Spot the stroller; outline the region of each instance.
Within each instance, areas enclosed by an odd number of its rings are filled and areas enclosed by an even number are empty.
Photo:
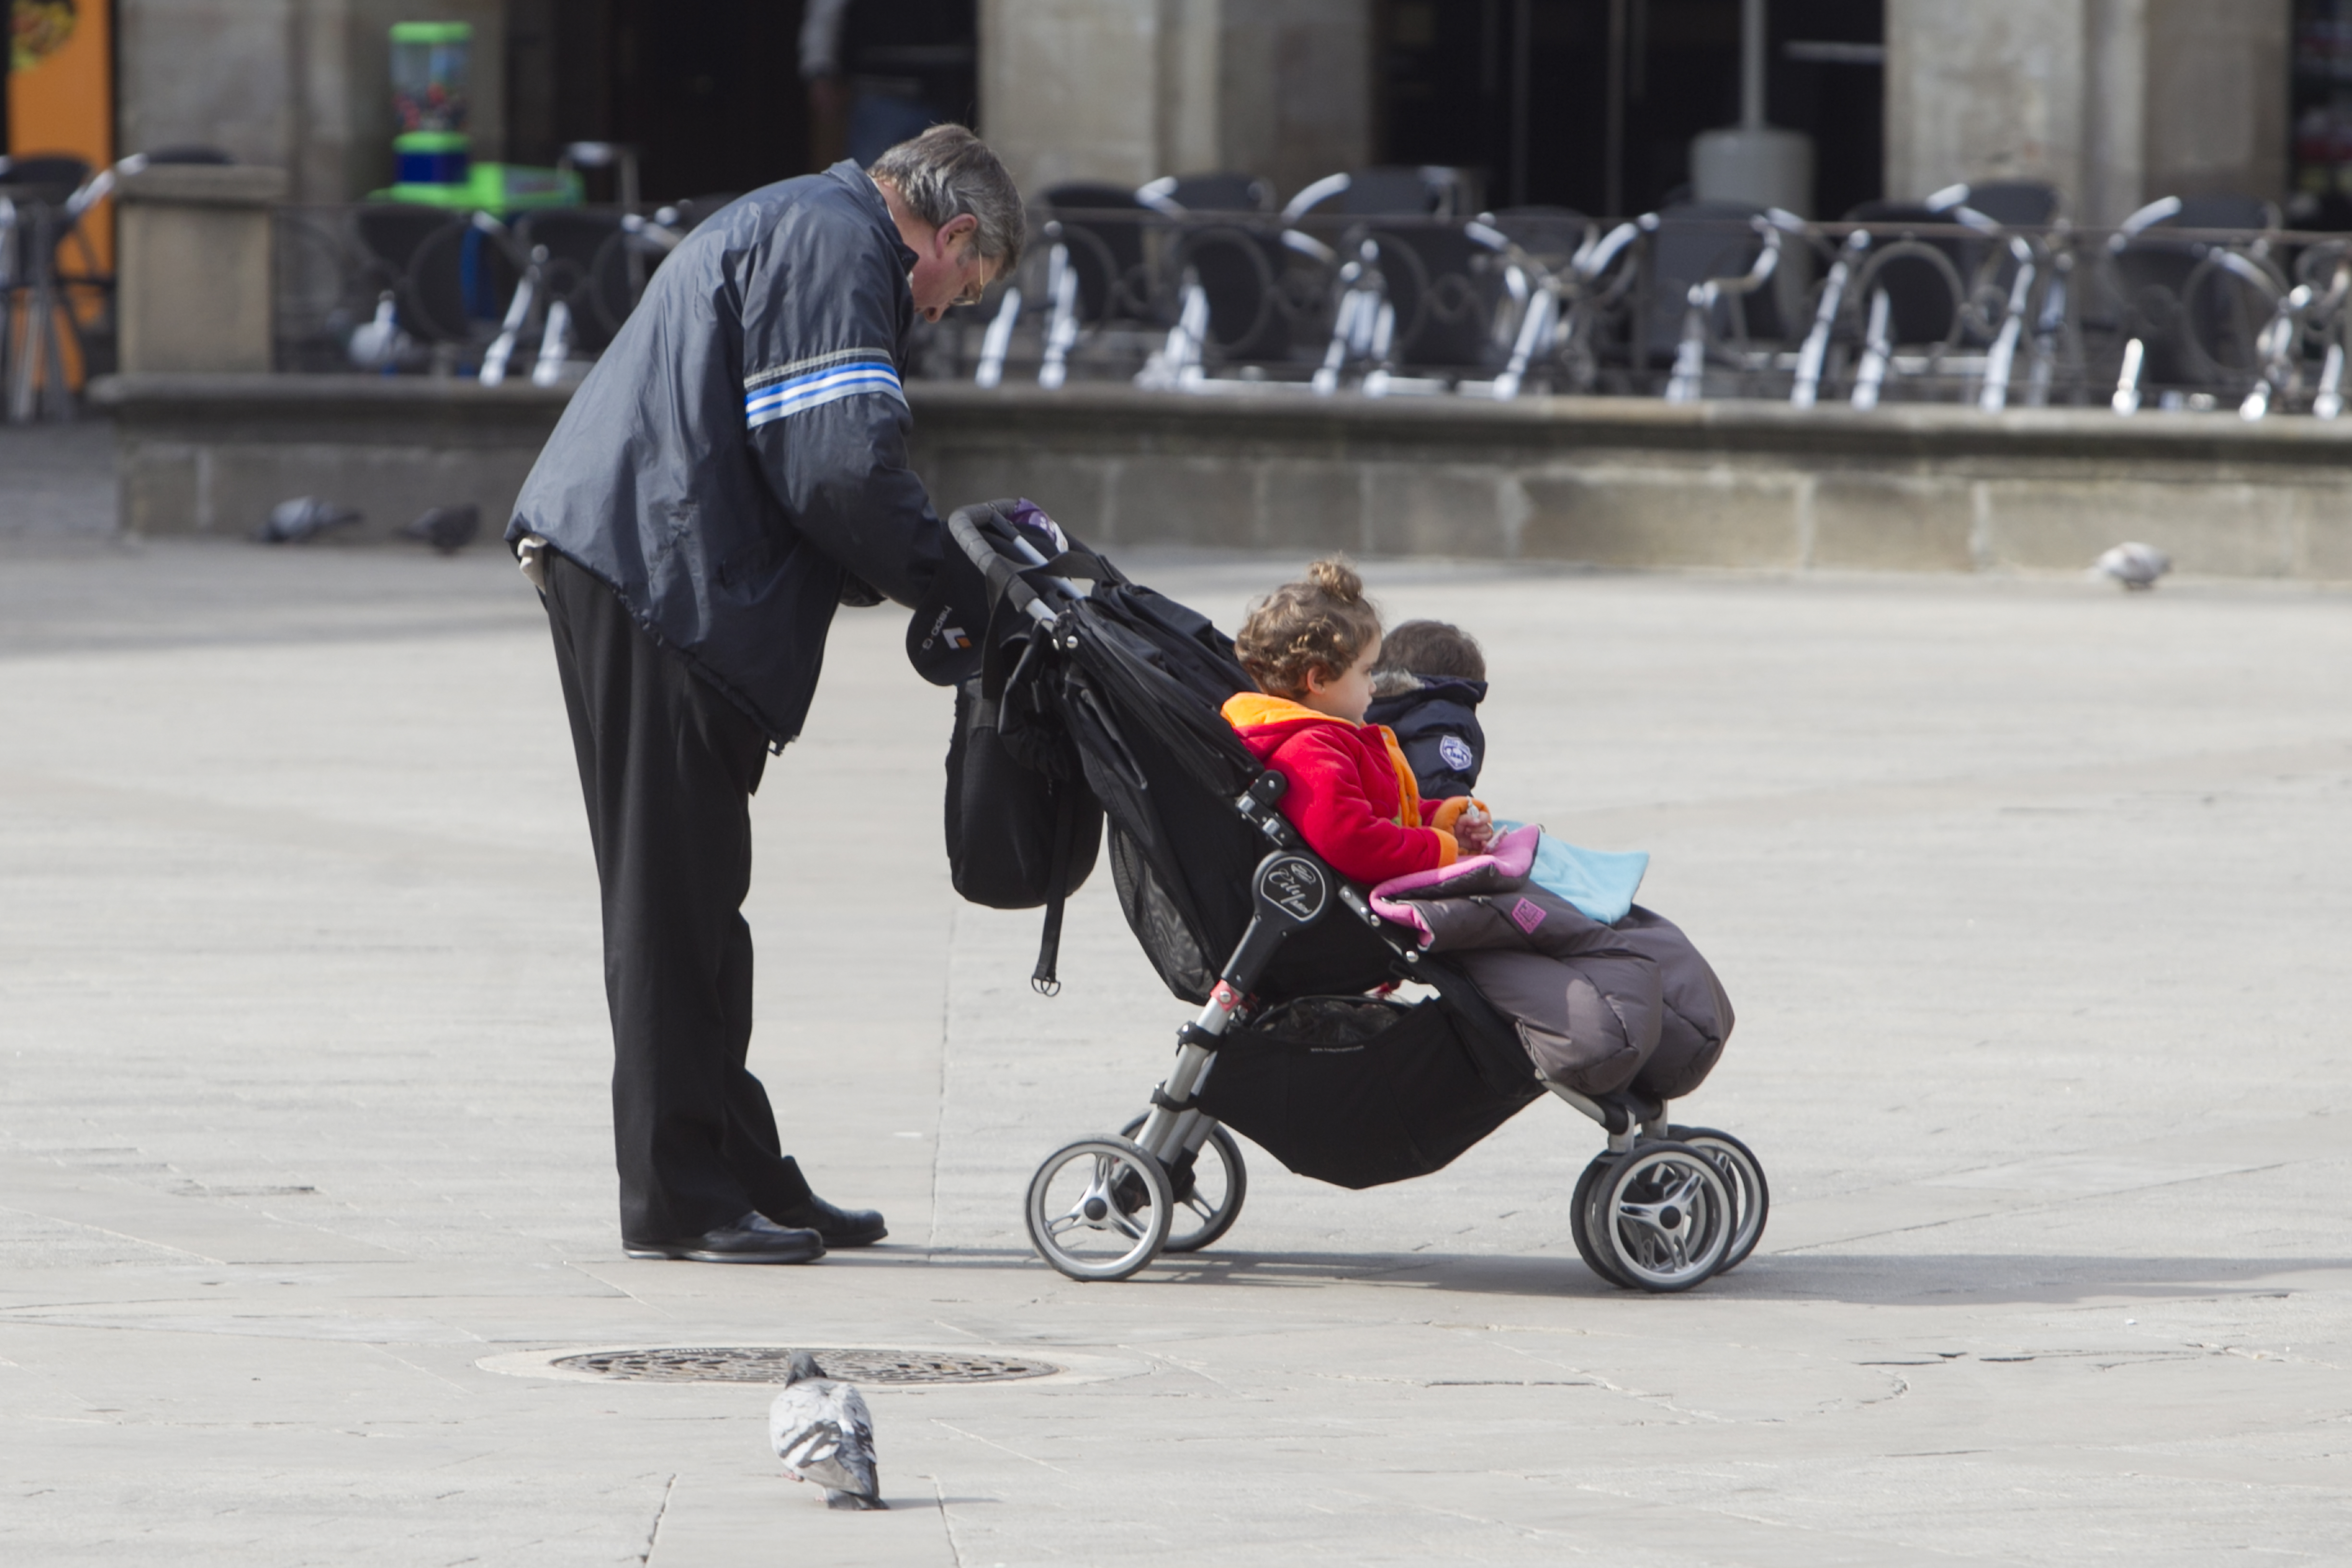
[[[1444,954],[1429,952],[1309,849],[1277,808],[1287,781],[1259,764],[1219,712],[1227,696],[1255,687],[1225,636],[1198,614],[1132,582],[1023,501],[964,507],[950,519],[950,533],[986,582],[990,617],[977,674],[962,683],[950,775],[949,842],[959,891],[1001,908],[1047,907],[1035,984],[1051,993],[1064,899],[1094,866],[1103,824],[1118,901],[1139,944],[1172,994],[1202,1009],[1179,1029],[1174,1067],[1120,1132],[1076,1139],[1045,1158],[1025,1194],[1026,1229],[1040,1258],[1073,1280],[1124,1280],[1166,1252],[1195,1252],[1224,1236],[1241,1213],[1247,1184],[1236,1129],[1299,1173],[1357,1189],[1439,1170],[1548,1090],[1602,1127],[1609,1141],[1575,1185],[1570,1224],[1581,1258],[1604,1280],[1653,1292],[1685,1290],[1743,1261],[1763,1232],[1769,1194],[1757,1157],[1730,1133],[1671,1123],[1666,1103],[1630,1089],[1589,1096],[1538,1071],[1515,1029]],[[1428,989],[1412,1004],[1386,994],[1405,982]]]

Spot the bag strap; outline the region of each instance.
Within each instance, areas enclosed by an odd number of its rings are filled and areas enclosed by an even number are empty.
[[[1061,987],[1056,973],[1069,867],[1073,850],[1079,784],[1074,780],[1065,780],[1055,788],[1056,806],[1054,844],[1049,874],[1049,895],[1046,902],[1038,960],[1032,977],[1033,988],[1043,996],[1056,996]]]
[[[999,616],[1004,612],[1001,601],[997,609],[992,612],[983,637],[982,658],[981,675],[982,694],[992,700],[999,700],[1009,687],[1018,684],[1047,635],[1045,629],[1032,623],[1023,637],[1008,632],[999,635]],[[1017,641],[1021,648],[1017,658],[1007,653],[1011,645]],[[1009,672],[1004,666],[1009,656],[1014,660]]]

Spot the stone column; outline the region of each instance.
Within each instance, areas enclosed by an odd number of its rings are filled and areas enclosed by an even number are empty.
[[[158,165],[125,178],[118,188],[118,306],[120,362],[122,372],[266,372],[272,369],[271,205],[283,199],[289,184],[283,170],[246,166]]]
[[[1161,100],[1160,0],[982,0],[980,29],[981,129],[1027,195],[1061,182],[1087,178],[1132,185],[1159,174]]]
[[[2289,0],[1886,0],[1886,192],[1891,197],[1916,197],[1958,181],[2036,178],[2060,186],[2077,222],[2109,225],[2157,195],[2229,192],[2276,198],[2286,179]]]
[[[1368,0],[1226,0],[1221,34],[1220,166],[1265,175],[1286,198],[1306,184],[1330,173],[1366,166],[1373,161],[1371,102],[1372,20]]]
[[[2280,200],[2288,193],[2291,7],[2287,0],[2140,0],[2147,12],[2143,138],[2144,200],[2168,195],[2242,194]]]
[[[295,202],[329,204],[349,201],[392,181],[388,28],[398,20],[463,20],[475,27],[470,85],[474,155],[484,160],[500,159],[504,151],[505,0],[118,0],[120,115],[124,153],[194,143],[219,148],[240,161],[287,170]]]
[[[1027,193],[1078,178],[1132,185],[1164,174],[1238,169],[1268,176],[1285,195],[1319,175],[1370,160],[1370,22],[1369,0],[982,0],[981,14],[981,128]]]
[[[1939,0],[1886,0],[1886,195],[1907,200],[1962,180],[2023,179],[2055,183],[2078,206],[2083,195],[2085,144],[2086,54],[2090,13],[2099,0],[1970,0],[1964,5]]]

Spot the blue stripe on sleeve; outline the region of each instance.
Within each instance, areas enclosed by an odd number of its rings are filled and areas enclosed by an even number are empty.
[[[836,364],[804,375],[763,385],[747,394],[745,407],[747,426],[751,428],[845,398],[864,394],[882,394],[905,402],[899,375],[887,360],[873,360]]]

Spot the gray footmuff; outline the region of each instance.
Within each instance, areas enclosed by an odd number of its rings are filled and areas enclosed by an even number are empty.
[[[1699,1087],[1717,1062],[1734,1024],[1733,1009],[1717,976],[1678,926],[1638,904],[1614,925],[1601,924],[1544,889],[1487,867],[1461,879],[1391,896],[1411,900],[1429,935],[1428,948],[1450,955],[1494,1006],[1513,1022],[1531,1061],[1543,1076],[1584,1094],[1602,1094],[1627,1088],[1657,1099],[1676,1099]]]

